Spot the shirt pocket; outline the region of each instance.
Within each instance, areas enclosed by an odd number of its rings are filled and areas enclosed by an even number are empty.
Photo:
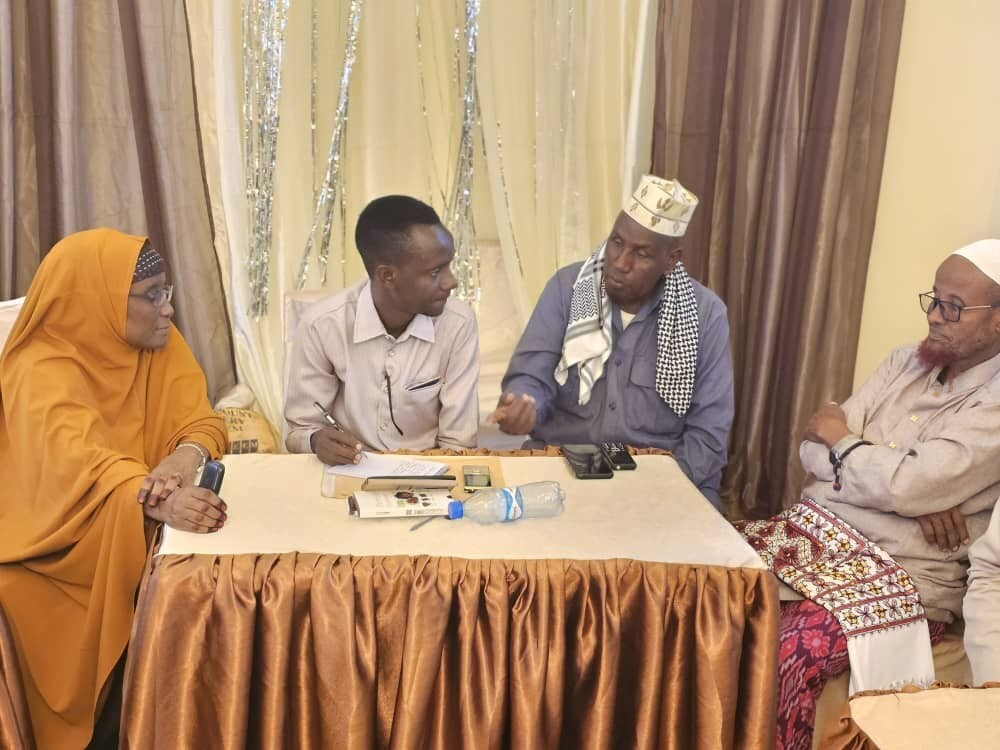
[[[579,403],[579,396],[580,382],[578,365],[572,365],[567,372],[567,376],[565,384],[561,386],[557,385],[557,389],[555,402],[559,410],[573,414],[580,414],[586,409],[586,405],[581,406]]]
[[[439,375],[431,375],[433,376],[420,377],[413,380],[404,386],[404,391],[409,394],[420,394],[426,391],[433,393],[439,392],[442,384],[442,377]]]
[[[655,358],[641,356],[634,359],[629,373],[629,386],[623,394],[626,405],[625,411],[630,429],[648,433],[663,432],[664,425],[658,424],[663,418],[664,405],[655,388],[656,370]]]
[[[410,380],[398,393],[394,392],[393,396],[399,398],[402,403],[417,405],[423,405],[437,400],[444,380],[438,375],[426,375],[416,377]]]
[[[405,386],[392,388],[392,407],[396,422],[407,438],[414,438],[436,427],[440,410],[439,398],[442,384],[442,379],[434,375],[421,375],[408,380]]]

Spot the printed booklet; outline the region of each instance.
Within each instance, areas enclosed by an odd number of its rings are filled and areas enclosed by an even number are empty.
[[[447,489],[411,487],[392,490],[376,491],[358,490],[347,499],[350,513],[363,519],[370,518],[430,516],[448,516],[448,503],[454,499]]]

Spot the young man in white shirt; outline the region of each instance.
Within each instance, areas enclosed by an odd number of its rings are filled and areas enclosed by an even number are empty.
[[[313,452],[328,465],[358,462],[363,448],[385,450],[474,447],[478,428],[479,345],[477,324],[471,308],[450,296],[457,283],[449,267],[455,252],[452,237],[431,207],[411,197],[392,195],[373,200],[360,214],[354,236],[369,278],[308,307],[294,338],[284,410],[289,429],[285,444],[291,452]],[[321,405],[338,425],[333,428],[314,403]]]

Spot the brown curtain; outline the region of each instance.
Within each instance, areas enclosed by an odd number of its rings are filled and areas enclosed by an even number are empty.
[[[82,229],[105,226],[147,236],[166,255],[175,286],[175,319],[206,373],[211,398],[235,383],[231,336],[213,238],[199,147],[190,52],[183,0],[89,0],[85,2],[39,2],[35,0],[13,0],[0,4],[0,300],[23,295],[41,258],[59,238]]]
[[[686,261],[693,274],[717,292],[728,304],[736,382],[736,415],[731,436],[730,463],[722,486],[726,511],[734,516],[765,517],[795,501],[803,481],[797,450],[806,421],[823,401],[844,399],[851,391],[867,266],[875,217],[904,8],[904,0],[660,0],[657,39],[657,72],[652,172],[679,179],[702,199],[686,238]]]
[[[777,693],[777,583],[769,571],[616,560],[472,560],[424,557],[360,557],[289,553],[260,555],[182,555],[157,557],[141,591],[126,670],[121,747],[304,748],[646,748],[772,748]]]

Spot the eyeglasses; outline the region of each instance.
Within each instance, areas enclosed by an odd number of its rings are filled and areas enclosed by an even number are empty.
[[[161,308],[172,300],[173,285],[166,285],[164,286],[148,290],[147,292],[135,294],[129,294],[128,297],[142,298],[147,299],[155,308]]]
[[[928,292],[919,294],[920,306],[924,313],[929,314],[937,307],[940,311],[941,315],[944,320],[948,322],[960,322],[962,312],[967,310],[990,309],[1000,306],[1000,302],[988,305],[965,306],[942,300],[934,296],[932,292]]]

